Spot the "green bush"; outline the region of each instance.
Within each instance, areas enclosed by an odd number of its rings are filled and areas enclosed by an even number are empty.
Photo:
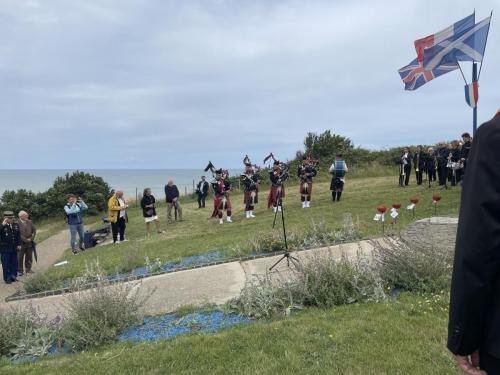
[[[101,284],[95,288],[75,293],[69,296],[68,316],[62,330],[62,336],[67,347],[74,351],[83,350],[111,342],[123,329],[140,321],[139,309],[142,302],[138,300],[137,292],[132,292],[132,287],[125,284],[117,284],[112,286]]]
[[[454,251],[452,247],[440,246],[426,246],[422,244],[408,244],[401,241],[390,241],[392,242],[377,243],[373,252],[376,266],[381,277],[390,287],[410,291],[428,293],[434,293],[449,289],[451,282],[451,272],[453,264]]]
[[[350,260],[343,256],[339,261],[330,256],[315,256],[306,262],[303,268],[301,277],[304,284],[304,304],[310,306],[315,306],[323,308],[329,308],[333,306],[349,304],[357,302],[374,301],[384,300],[386,296],[384,292],[383,283],[376,272],[371,266],[367,258],[359,257],[355,260]]]
[[[32,294],[40,292],[53,290],[58,289],[62,287],[61,281],[54,278],[50,276],[46,273],[38,273],[24,279],[24,289],[27,294]]]

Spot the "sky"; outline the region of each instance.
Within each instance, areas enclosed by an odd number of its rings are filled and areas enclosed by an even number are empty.
[[[281,160],[293,158],[308,132],[320,133],[326,130],[351,138],[355,145],[375,149],[407,144],[431,143],[458,138],[461,133],[472,129],[472,111],[464,99],[464,82],[459,71],[449,73],[412,92],[405,92],[397,71],[415,58],[413,41],[443,29],[476,10],[476,21],[500,10],[500,0],[490,0],[321,1],[265,0],[0,0],[0,150],[6,151],[0,161],[0,169],[181,168],[203,168],[210,159],[219,167],[239,168],[246,153],[258,165],[271,150]],[[500,24],[494,13],[480,81],[479,123],[489,120],[500,107]],[[471,64],[463,64],[464,73],[470,83]]]

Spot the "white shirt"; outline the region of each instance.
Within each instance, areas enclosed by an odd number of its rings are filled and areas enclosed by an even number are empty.
[[[119,204],[121,208],[122,208],[120,212],[120,216],[118,217],[122,218],[125,217],[126,211],[125,213],[126,206],[125,201],[121,198],[117,198]]]

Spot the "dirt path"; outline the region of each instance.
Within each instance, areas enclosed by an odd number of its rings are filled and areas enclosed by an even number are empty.
[[[38,262],[34,261],[32,269],[35,273],[40,273],[46,270],[60,259],[64,252],[69,246],[69,234],[67,229],[66,229],[38,244],[37,245]],[[19,277],[19,282],[8,285],[0,281],[0,306],[5,303],[5,298],[15,293],[17,290],[22,289],[23,280],[26,276]]]

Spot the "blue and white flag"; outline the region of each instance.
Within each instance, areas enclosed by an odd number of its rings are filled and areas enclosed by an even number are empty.
[[[491,16],[471,27],[455,34],[432,47],[424,50],[424,60],[423,65],[425,70],[432,70],[441,65],[446,64],[452,64],[458,61],[469,61],[482,62],[487,40],[491,18]]]

